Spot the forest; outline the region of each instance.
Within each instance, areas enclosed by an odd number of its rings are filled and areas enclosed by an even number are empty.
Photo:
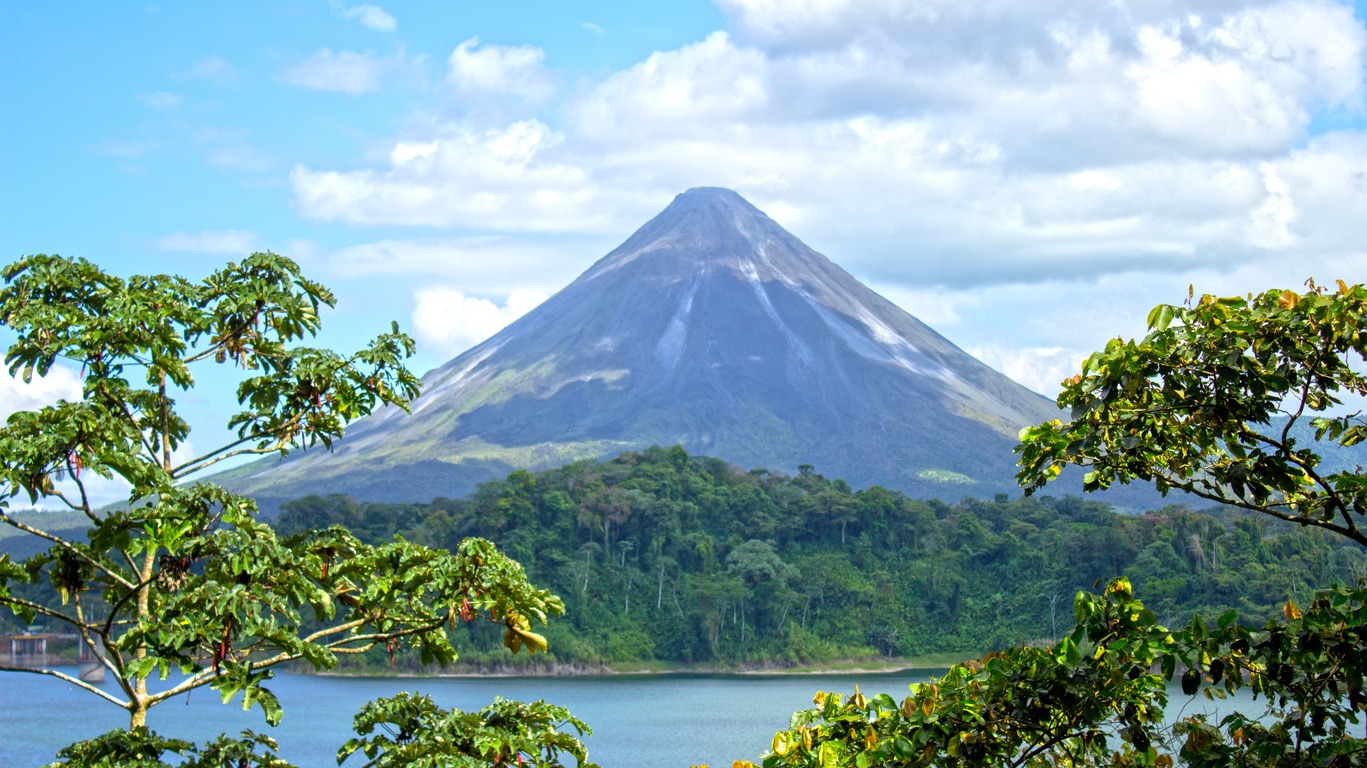
[[[737,668],[806,666],[842,660],[937,657],[953,660],[1016,645],[1051,643],[1072,626],[1073,595],[1123,574],[1164,624],[1181,625],[1196,614],[1214,617],[1235,608],[1243,621],[1261,624],[1289,599],[1307,600],[1313,589],[1332,582],[1351,584],[1367,573],[1367,552],[1349,540],[1228,507],[1196,512],[1180,504],[1141,514],[1120,514],[1103,502],[1075,497],[1038,496],[956,501],[919,500],[876,486],[857,491],[804,465],[795,477],[761,469],[747,470],[676,447],[658,447],[536,473],[518,471],[464,499],[437,499],[427,504],[360,503],[346,496],[308,496],[285,505],[275,525],[282,534],[337,525],[372,543],[397,536],[427,546],[452,549],[465,536],[486,537],[527,569],[528,577],[564,599],[566,614],[545,628],[550,652],[531,657],[500,652],[496,627],[469,623],[455,632],[461,665],[483,669],[535,666],[545,671],[662,665]],[[389,657],[375,652],[364,663],[388,666]]]

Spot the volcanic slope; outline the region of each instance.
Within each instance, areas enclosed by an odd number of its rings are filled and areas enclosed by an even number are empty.
[[[1014,447],[1019,428],[1059,416],[1056,405],[984,365],[817,253],[733,191],[699,187],[679,195],[667,208],[563,290],[494,336],[426,375],[410,415],[390,408],[355,424],[331,453],[316,449],[254,464],[232,472],[231,486],[254,494],[266,507],[308,493],[347,493],[366,500],[401,501],[465,495],[478,483],[520,468],[543,468],[656,444],[677,445],[742,466],[793,472],[804,463],[856,485],[879,484],[920,496],[955,498],[1013,489]]]

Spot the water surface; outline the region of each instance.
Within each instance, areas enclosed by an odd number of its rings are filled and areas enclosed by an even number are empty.
[[[786,727],[792,711],[809,708],[817,690],[852,693],[856,684],[866,693],[886,692],[900,700],[909,686],[943,670],[873,675],[635,675],[545,678],[369,678],[280,675],[268,686],[279,696],[286,715],[278,728],[267,727],[259,709],[244,713],[238,701],[223,706],[217,693],[204,688],[155,707],[149,715],[148,724],[160,734],[204,742],[224,731],[234,733],[248,727],[278,739],[281,756],[304,768],[336,766],[336,749],[353,735],[350,721],[365,701],[403,691],[416,691],[430,695],[440,706],[479,710],[498,696],[529,701],[541,699],[564,706],[595,730],[586,741],[591,759],[605,768],[681,768],[705,762],[720,768],[739,758],[755,759],[768,748],[773,733]],[[51,761],[59,747],[127,724],[126,714],[115,706],[53,678],[0,671],[0,766],[36,766]],[[358,754],[342,765],[359,765],[365,761]]]

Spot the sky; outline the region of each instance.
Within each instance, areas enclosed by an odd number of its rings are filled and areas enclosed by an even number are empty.
[[[1047,396],[1109,337],[1142,335],[1149,309],[1197,293],[1231,294],[1367,278],[1367,26],[1367,5],[1315,0],[749,0],[445,2],[30,3],[0,0],[0,249],[6,262],[34,252],[81,256],[122,275],[173,272],[196,277],[259,249],[288,255],[339,295],[320,341],[352,350],[395,320],[418,340],[417,372],[443,363],[559,290],[690,186],[732,187],[802,240],[978,358]],[[73,369],[26,386],[0,376],[0,415],[79,391]],[[213,387],[186,400],[193,416],[222,424],[230,412]]]

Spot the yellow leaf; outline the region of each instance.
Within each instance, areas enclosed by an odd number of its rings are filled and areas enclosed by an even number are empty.
[[[865,708],[867,703],[866,698],[862,693],[860,693],[858,685],[856,683],[854,695],[849,698],[849,704],[861,709]]]
[[[1302,614],[1292,600],[1288,600],[1283,607],[1283,613],[1288,620],[1297,620],[1302,618]]]
[[[524,644],[531,654],[548,651],[548,643],[543,636],[519,627],[509,626],[505,632],[504,645],[516,654]]]
[[[1292,291],[1288,290],[1284,290],[1280,295],[1278,301],[1279,305],[1286,309],[1293,309],[1297,304],[1299,300],[1299,295]]]
[[[777,732],[773,738],[771,745],[773,752],[779,755],[786,755],[790,747],[790,743],[785,732]]]

